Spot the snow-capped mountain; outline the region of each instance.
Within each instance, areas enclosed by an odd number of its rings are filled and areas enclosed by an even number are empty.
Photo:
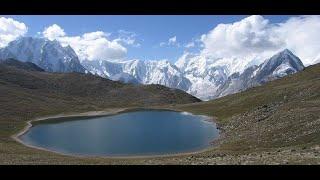
[[[300,59],[287,49],[279,53],[264,61],[256,57],[242,58],[244,59],[234,58],[215,58],[208,56],[201,56],[190,54],[184,54],[174,65],[167,60],[153,61],[129,60],[112,62],[114,61],[96,60],[92,61],[86,60],[79,61],[78,57],[74,50],[69,46],[64,47],[57,41],[52,41],[42,38],[24,37],[11,42],[5,47],[0,50],[0,60],[12,58],[22,61],[32,62],[46,71],[55,72],[79,72],[83,73],[88,72],[116,81],[135,84],[160,84],[171,88],[175,88],[183,90],[203,100],[208,100],[242,91],[251,87],[259,85],[271,80],[279,78],[283,76],[301,71],[304,67]]]
[[[268,59],[258,66],[252,66],[248,68],[242,73],[235,73],[231,75],[228,79],[217,91],[213,97],[221,97],[230,94],[236,93],[252,87],[260,85],[272,80],[291,74],[295,73],[304,69],[304,66],[300,59],[296,56],[289,50],[285,49]]]
[[[51,41],[47,39],[42,38],[24,37],[23,37],[11,42],[5,47],[0,50],[0,59],[7,59],[12,58],[17,59],[24,62],[31,62],[37,65],[46,71],[53,72],[78,72],[85,73],[85,68],[81,64],[74,50],[70,46],[64,47],[57,41]]]
[[[250,57],[246,59],[230,58],[215,58],[186,54],[179,59],[176,63],[176,66],[180,68],[184,73],[185,76],[191,81],[191,85],[187,91],[189,93],[203,100],[213,99],[216,98],[242,91],[251,87],[259,85],[271,80],[279,78],[302,70],[304,67],[300,59],[287,49],[286,49],[278,53],[269,59],[262,61],[256,57]]]
[[[264,62],[264,63],[260,65],[256,75],[254,80],[260,83],[263,83],[270,80],[285,76],[291,74],[295,73],[304,69],[304,66],[300,59],[296,56],[290,51],[290,50],[286,49],[285,50],[280,52]]]
[[[218,87],[226,81],[228,77],[228,71],[226,67],[216,64],[216,59],[209,59],[197,56],[192,55],[188,54],[180,58],[175,64],[184,74],[185,77],[189,79],[191,83],[187,91],[188,93],[192,94],[201,99],[207,100],[209,95],[213,94],[217,91]]]
[[[186,53],[174,64],[183,71],[186,77],[191,81],[191,85],[187,92],[203,100],[206,100],[214,98],[218,89],[227,81],[229,76],[236,72],[242,73],[245,69],[249,67],[260,63],[259,58],[253,57],[241,58],[243,59],[235,58],[218,58],[207,56],[202,56],[190,54]]]
[[[87,70],[93,74],[94,74],[114,80],[120,80],[124,82],[136,83],[149,84],[159,84],[164,85],[168,87],[181,89],[182,90],[187,91],[191,85],[191,83],[177,67],[166,60],[154,61],[128,60],[129,61],[114,62],[98,60],[96,61],[82,61],[82,63]]]

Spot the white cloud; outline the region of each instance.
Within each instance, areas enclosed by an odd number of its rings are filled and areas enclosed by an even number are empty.
[[[172,45],[176,44],[177,40],[176,36],[172,37],[168,40],[168,45]]]
[[[284,45],[284,43],[281,38],[274,30],[274,25],[270,24],[269,21],[261,16],[255,16],[250,16],[246,18],[232,24],[219,24],[212,30],[209,33],[202,35],[201,40],[204,45],[203,53],[206,53],[215,56],[220,57],[245,56],[250,54],[259,53],[271,50],[273,51],[278,49]]]
[[[58,38],[61,37],[65,36],[66,34],[62,28],[56,24],[54,24],[46,28],[45,29],[43,32],[43,36],[49,39],[49,40],[53,40]]]
[[[86,40],[94,40],[98,39],[102,37],[107,37],[111,34],[107,33],[106,33],[102,31],[95,31],[97,32],[92,32],[83,34],[83,38]]]
[[[158,45],[161,47],[168,46],[175,46],[180,47],[180,45],[177,41],[177,37],[176,36],[172,36],[174,37],[169,38],[167,42],[162,42]]]
[[[15,20],[11,18],[0,17],[0,47],[4,47],[5,46],[10,42],[18,38],[18,37],[22,36],[26,34],[28,29],[26,25],[23,23]]]
[[[313,64],[320,60],[320,16],[300,16],[296,17],[293,17],[283,23],[279,24],[275,31],[277,33],[278,33],[287,48],[291,50],[302,60],[305,65]]]
[[[165,42],[161,42],[159,45],[161,46],[159,47],[163,47],[167,44]]]
[[[187,43],[184,47],[186,48],[190,48],[195,47],[195,43],[194,42],[191,42]]]
[[[136,42],[136,38],[137,34],[133,32],[123,30],[119,30],[118,33],[118,37],[115,41],[126,44],[126,45],[130,45],[134,47],[140,47],[141,45],[141,44]]]
[[[51,40],[56,39],[64,46],[70,45],[75,51],[81,60],[116,60],[124,58],[126,56],[127,50],[124,46],[121,45],[118,39],[110,40],[107,38],[110,34],[100,31],[86,33],[80,36],[67,36],[63,29],[55,24],[44,30],[43,35]]]
[[[294,53],[300,58],[305,65],[310,65],[320,60],[320,16],[302,16],[292,17],[282,23],[270,23],[269,20],[262,16],[254,15],[243,19],[237,22],[229,24],[220,24],[207,33],[201,36],[201,43],[199,56],[206,57],[213,59],[225,58],[242,60],[246,63],[252,63],[247,59],[251,59],[257,63],[261,62],[261,61],[286,48],[290,49]]]

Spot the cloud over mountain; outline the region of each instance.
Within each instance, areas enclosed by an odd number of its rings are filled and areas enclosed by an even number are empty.
[[[28,29],[26,25],[23,23],[15,20],[11,18],[0,17],[0,47],[4,47],[5,46],[10,42],[18,38],[18,37],[22,36],[26,34]]]
[[[43,32],[43,36],[49,39],[49,40],[53,40],[57,39],[66,35],[66,34],[62,28],[56,24],[54,24],[50,26],[45,28],[45,30]]]
[[[201,36],[201,41],[204,48],[200,48],[199,56],[204,58],[208,57],[219,59],[224,58],[253,59],[264,59],[281,50],[286,48],[290,49],[302,59],[305,65],[315,64],[314,63],[320,60],[320,44],[318,43],[320,39],[320,16],[298,16],[289,18],[287,21],[280,23],[272,23],[267,19],[262,16],[257,15],[253,15],[236,22],[227,24],[219,24],[207,33]]]
[[[103,31],[98,31],[86,33],[80,36],[68,36],[60,26],[54,24],[46,28],[43,32],[43,36],[51,40],[55,39],[62,43],[65,46],[70,45],[76,52],[80,60],[115,60],[124,58],[126,56],[127,50],[121,43],[120,45],[119,39],[111,40],[108,39],[108,33],[102,32]]]
[[[274,29],[279,35],[287,48],[291,49],[296,55],[300,57],[305,65],[315,64],[320,58],[320,42],[319,44],[320,38],[320,16],[315,16],[311,15],[309,16],[301,16],[289,18],[286,22],[278,24],[278,27]]]
[[[230,24],[219,24],[212,30],[206,34],[202,35],[201,40],[204,44],[203,53],[206,53],[220,57],[232,56],[236,55],[240,56],[247,55],[253,53],[259,53],[268,50],[274,50],[282,47],[284,42],[282,40],[275,32],[273,29],[274,25],[270,24],[268,20],[260,16],[254,15],[256,16],[250,16],[237,22]]]

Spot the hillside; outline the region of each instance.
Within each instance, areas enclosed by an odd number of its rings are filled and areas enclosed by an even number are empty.
[[[44,71],[43,69],[34,64],[30,62],[24,62],[18,61],[14,59],[5,59],[7,60],[0,61],[0,64],[3,65],[4,65],[17,68],[20,69],[31,71]]]

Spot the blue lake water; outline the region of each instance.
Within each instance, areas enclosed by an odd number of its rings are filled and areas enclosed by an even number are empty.
[[[95,156],[121,156],[144,155],[160,155],[195,151],[203,149],[209,146],[212,141],[218,136],[218,130],[213,122],[205,121],[209,118],[205,116],[193,115],[189,113],[160,110],[144,110],[140,111],[129,112],[108,116],[86,118],[88,119],[70,120],[67,119],[55,121],[42,122],[30,128],[28,132],[21,136],[20,138],[24,143],[35,146],[44,148],[58,152],[67,154]]]

